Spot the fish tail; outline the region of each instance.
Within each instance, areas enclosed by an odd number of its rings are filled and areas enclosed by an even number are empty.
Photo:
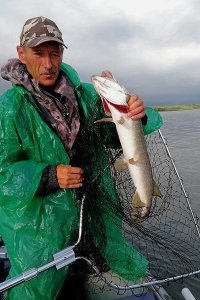
[[[136,191],[132,199],[131,209],[132,207],[132,209],[135,213],[136,214],[133,220],[133,223],[137,223],[142,221],[146,219],[149,216],[150,212],[151,206],[152,205],[148,206],[141,200],[139,195],[137,191]],[[159,187],[157,183],[154,180],[153,185],[153,190],[152,197],[154,196],[162,198],[163,197]]]
[[[142,202],[139,195],[137,191],[136,191],[132,199],[132,203],[131,206],[133,211],[138,212],[141,208],[145,206],[145,203]]]

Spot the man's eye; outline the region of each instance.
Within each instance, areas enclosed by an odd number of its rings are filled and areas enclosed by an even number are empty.
[[[56,53],[52,53],[51,55],[59,57],[60,55],[60,53],[54,52]]]

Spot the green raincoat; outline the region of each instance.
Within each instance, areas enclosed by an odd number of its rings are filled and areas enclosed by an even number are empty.
[[[71,189],[61,189],[45,196],[38,196],[37,191],[43,170],[47,165],[70,164],[70,159],[61,141],[42,119],[34,107],[34,101],[30,93],[26,91],[23,87],[15,85],[0,96],[0,182],[1,186],[0,193],[0,234],[3,238],[8,251],[8,255],[11,263],[10,278],[19,275],[32,268],[40,266],[52,260],[52,255],[71,245],[71,232],[74,227],[75,220],[78,220],[79,212],[75,191]],[[51,268],[33,279],[9,290],[6,294],[6,299],[11,300],[40,300],[52,300],[56,298],[66,276],[68,267],[58,270]],[[135,251],[136,261],[141,255],[129,245],[125,257],[123,253],[124,241],[122,235],[115,237],[119,219],[108,226],[107,215],[102,212],[102,218],[105,224],[105,231],[108,245],[103,254],[106,261],[112,270],[116,272],[127,273],[123,266],[127,266],[134,272],[134,262],[130,261],[131,254]],[[62,64],[61,68],[67,74],[74,86],[80,108],[84,116],[84,123],[91,122],[94,108],[100,100],[91,83],[82,83],[74,69],[68,65]],[[94,152],[92,157],[88,160],[88,164],[82,167],[95,176],[98,172],[101,164],[106,165],[106,152],[93,133],[90,138]],[[160,115],[154,110],[147,108],[148,122],[144,129],[144,133],[149,133],[161,127],[162,122]],[[105,184],[108,191],[108,196],[115,197],[113,180],[107,171],[102,175],[101,184]],[[118,143],[112,137],[117,134],[113,128],[111,133],[110,126],[108,130],[103,132],[106,142]],[[145,258],[140,259],[140,277],[144,276],[147,269],[147,263]],[[110,247],[115,250],[116,242],[121,244],[121,249],[116,253],[110,253]],[[99,111],[98,119],[103,116],[103,111]],[[98,234],[95,238],[98,245]]]

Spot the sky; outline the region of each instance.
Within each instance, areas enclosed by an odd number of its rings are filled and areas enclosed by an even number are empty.
[[[20,32],[25,21],[29,18],[37,16],[44,16],[54,20],[62,32],[64,41],[68,48],[64,53],[63,61],[73,66],[78,73],[82,81],[91,82],[91,75],[100,75],[103,70],[110,70],[121,85],[125,86],[130,93],[139,95],[147,105],[156,105],[194,103],[200,103],[200,0],[91,0],[28,0],[0,0],[0,66],[4,65],[10,58],[17,57],[16,47],[19,43]],[[11,85],[4,80],[0,79],[0,94]]]

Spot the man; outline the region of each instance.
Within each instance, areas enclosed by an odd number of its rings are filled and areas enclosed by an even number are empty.
[[[105,172],[109,182],[108,187],[99,187],[103,181],[98,174],[105,168],[107,159],[103,143],[112,147],[119,147],[119,141],[114,127],[107,125],[95,127],[94,121],[104,116],[101,102],[93,87],[90,83],[82,83],[74,69],[69,65],[62,63],[63,49],[67,48],[63,41],[61,32],[53,21],[43,17],[36,17],[26,21],[23,27],[20,38],[20,44],[17,49],[19,59],[10,59],[1,70],[2,77],[13,84],[12,88],[0,96],[0,125],[1,129],[0,138],[0,232],[7,247],[11,265],[10,278],[34,267],[38,267],[52,260],[52,255],[68,246],[73,245],[78,238],[77,233],[81,197],[87,189],[87,184],[96,176],[100,179],[95,183],[98,194],[97,199],[93,199],[94,205],[103,195],[101,191],[106,189],[106,193],[115,201],[114,194],[114,189],[107,171]],[[6,299],[18,300],[25,299],[33,300],[38,299],[49,300],[56,299],[65,279],[67,272],[67,268],[57,270],[52,268],[31,281],[9,290],[6,294]],[[132,95],[128,103],[129,109],[128,116],[134,120],[142,119],[144,123],[148,120],[143,131],[150,132],[160,127],[160,120],[158,114],[154,114],[155,119],[149,118],[143,102],[138,96]],[[105,216],[100,217],[101,221],[105,228],[105,237],[112,242],[112,238],[109,234],[110,229],[106,226]],[[100,248],[98,255],[102,256],[110,269],[108,258]],[[94,238],[94,233],[98,237],[89,222],[90,239]],[[103,71],[102,76],[113,76],[109,71]],[[98,242],[93,242],[94,249],[98,248]],[[103,172],[102,178],[106,177]]]

